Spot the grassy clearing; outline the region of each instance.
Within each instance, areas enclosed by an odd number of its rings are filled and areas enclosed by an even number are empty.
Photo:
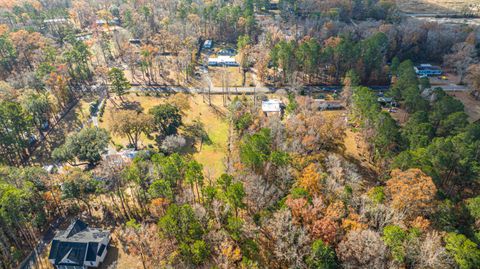
[[[210,139],[211,143],[204,143],[200,151],[198,144],[194,152],[193,157],[198,161],[204,165],[205,176],[213,179],[224,173],[224,161],[227,149],[228,127],[228,122],[206,103],[203,102],[202,96],[198,95],[189,95],[190,110],[184,112],[183,119],[185,124],[190,124],[193,120],[198,119],[204,124]],[[131,93],[123,98],[133,106],[139,106],[146,114],[153,107],[159,104],[170,102],[173,95],[169,96],[147,96],[143,93]],[[113,102],[119,103],[118,99],[112,98],[113,101],[108,101],[100,127],[110,130],[110,127],[115,119],[115,111],[119,108],[116,108]],[[148,136],[142,135],[139,142],[139,147],[145,147],[149,145],[155,145],[154,135]],[[212,96],[212,104],[224,112],[227,110],[222,106],[222,96]],[[127,138],[117,136],[112,134],[112,140],[114,144],[126,146],[128,142]]]
[[[243,77],[242,72],[240,67],[225,67],[227,68],[219,67],[209,67],[209,72],[212,82],[215,87],[222,87],[225,75],[228,82],[229,87],[243,87]],[[251,72],[247,72],[246,77],[246,81],[245,86],[255,86],[254,81],[250,73]]]

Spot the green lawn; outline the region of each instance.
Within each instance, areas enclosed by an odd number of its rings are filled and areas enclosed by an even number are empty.
[[[215,179],[225,171],[224,162],[227,150],[228,128],[228,122],[222,116],[217,114],[213,109],[203,102],[202,96],[198,95],[189,95],[190,110],[184,112],[183,119],[184,124],[188,124],[197,119],[204,123],[207,132],[210,139],[211,143],[204,143],[200,152],[198,144],[193,156],[196,160],[203,164],[206,177]],[[142,93],[131,93],[123,98],[129,102],[139,105],[145,113],[148,113],[149,109],[156,105],[169,102],[171,97],[162,96],[158,97],[154,96],[146,96]],[[115,120],[115,113],[116,109],[112,101],[108,101],[100,126],[109,130],[112,122]],[[154,140],[142,134],[139,144],[140,147],[145,147],[150,144],[155,144]],[[112,134],[112,141],[116,144],[126,146],[128,142],[127,138],[117,136]],[[221,96],[213,96],[211,102],[226,113],[225,109],[221,106],[222,102]],[[114,99],[115,102],[119,103],[119,99]]]

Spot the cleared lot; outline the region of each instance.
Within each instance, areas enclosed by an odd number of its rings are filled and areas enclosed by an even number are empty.
[[[396,0],[397,4],[402,11],[410,13],[417,13],[440,14],[452,14],[459,13],[459,14],[468,12],[469,13],[474,13],[478,14],[480,10],[480,0]]]

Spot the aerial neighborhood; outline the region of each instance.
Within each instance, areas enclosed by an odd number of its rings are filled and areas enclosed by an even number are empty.
[[[480,269],[480,3],[475,0],[135,0],[0,0],[0,269],[155,269],[159,268],[240,269]]]

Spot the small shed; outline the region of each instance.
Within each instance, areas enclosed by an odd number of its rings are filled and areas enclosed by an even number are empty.
[[[213,48],[213,41],[211,40],[206,40],[203,45],[203,49],[209,49]]]

